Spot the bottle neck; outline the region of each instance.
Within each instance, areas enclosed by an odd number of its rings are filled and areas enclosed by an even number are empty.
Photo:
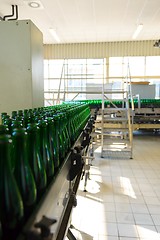
[[[33,148],[36,147],[38,147],[40,143],[39,144],[40,140],[39,142],[40,138],[39,135],[39,131],[33,131],[28,133],[28,138],[29,146]]]

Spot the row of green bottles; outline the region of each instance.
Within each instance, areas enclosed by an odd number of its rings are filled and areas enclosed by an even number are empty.
[[[141,100],[140,104],[142,108],[160,108],[160,99],[141,99]]]
[[[140,105],[141,108],[160,108],[160,99],[141,99],[139,103],[138,99],[133,99],[135,109],[136,107],[137,109]],[[76,101],[79,102],[89,104],[90,107],[93,108],[101,108],[102,104],[102,100],[79,100],[81,101]],[[110,100],[105,100],[104,102],[104,106],[107,107],[114,107],[112,106],[121,107],[119,108],[123,107],[123,103],[124,104],[122,100],[116,100],[108,101]],[[131,101],[129,98],[129,102],[131,108]]]
[[[51,158],[55,157],[55,167],[56,169],[59,164],[60,159],[57,158],[59,158],[64,159],[65,155],[73,142],[74,142],[79,133],[78,129],[76,126],[79,120],[83,122],[83,117],[81,120],[79,110],[81,111],[83,107],[83,106],[62,106],[59,108],[43,108],[31,110],[30,108],[28,111],[26,109],[22,115],[22,111],[17,111],[19,112],[13,111],[12,116],[12,120],[5,116],[5,119],[3,119],[4,125],[5,123],[8,127],[11,134],[13,128],[17,127],[17,125],[27,128],[28,124],[40,122],[40,118],[42,120],[46,120],[48,125],[51,125],[47,122],[52,120],[48,118],[51,117],[53,121],[52,125],[55,125],[56,129],[56,131],[54,135],[54,139],[49,133],[50,143],[50,147],[53,153],[55,154],[51,154]],[[81,123],[77,125],[81,127],[82,124]],[[82,117],[83,115],[81,112]],[[50,126],[47,127],[50,128]],[[60,125],[61,127],[58,126]]]
[[[96,100],[81,100],[76,102],[79,102],[89,104],[90,107],[93,108],[101,108],[102,106],[102,100],[98,100],[100,99]],[[123,105],[123,101],[121,100],[114,100],[110,101],[108,100],[104,100],[104,106],[107,107],[116,107],[114,106],[119,107],[121,108]]]
[[[74,142],[77,138],[87,122],[90,116],[90,110],[88,105],[77,103],[72,104],[66,104],[44,108],[13,111],[11,117],[7,114],[2,114],[3,125],[0,126],[0,193],[3,197],[0,201],[0,220],[2,224],[3,240],[16,239],[17,232],[30,215],[37,201],[42,195],[45,192],[46,188],[55,175],[55,171],[59,169]]]
[[[2,209],[0,218],[2,222],[3,227],[3,231],[5,235],[5,239],[10,239],[11,235],[13,239],[15,239],[19,225],[16,220],[17,211],[24,209],[24,214],[21,215],[22,219],[21,223],[26,220],[32,212],[35,205],[38,192],[38,198],[42,194],[46,186],[46,173],[39,153],[40,145],[37,144],[36,139],[40,139],[37,134],[38,127],[30,125],[28,128],[29,134],[27,133],[25,128],[19,127],[14,129],[12,135],[12,140],[10,135],[6,134],[6,126],[1,126],[0,129],[0,160],[2,165],[0,167],[0,177],[1,185],[0,190],[1,195],[5,197],[4,199],[5,200],[1,199],[0,209]],[[11,156],[14,163],[14,168],[12,169],[10,164],[11,162]],[[3,208],[4,203],[9,203],[6,207],[7,209]],[[13,208],[16,212],[10,210]],[[21,204],[21,209],[19,207]],[[31,165],[32,167],[32,172],[31,169]]]

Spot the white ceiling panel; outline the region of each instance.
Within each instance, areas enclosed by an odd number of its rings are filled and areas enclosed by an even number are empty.
[[[33,0],[33,3],[37,1],[41,3],[41,7],[39,9],[35,9],[28,6],[29,0],[0,0],[0,16],[11,14],[11,5],[18,5],[19,20],[24,19],[31,19],[36,26],[42,31],[45,44],[52,44],[57,43],[51,34],[49,30],[51,28],[55,29],[60,39],[60,43],[94,42],[121,41],[128,41],[133,40],[132,36],[138,25],[139,24],[143,24],[143,28],[136,40],[155,40],[160,38],[160,0]]]

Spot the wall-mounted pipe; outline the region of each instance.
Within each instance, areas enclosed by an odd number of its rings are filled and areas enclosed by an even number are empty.
[[[15,5],[16,13],[15,18],[8,19],[9,21],[13,20],[17,20],[18,18],[18,7],[19,6]]]
[[[3,17],[4,22],[6,19],[7,18],[15,16],[14,15],[14,5],[12,5],[12,14],[11,15],[7,15]]]
[[[8,21],[13,20],[17,20],[18,18],[18,6],[16,5],[12,5],[12,14],[8,15],[6,15],[3,17],[0,16],[0,21],[3,21],[10,20]],[[15,10],[16,8],[16,12]],[[12,18],[13,16],[14,18]],[[15,14],[15,17],[14,16]]]

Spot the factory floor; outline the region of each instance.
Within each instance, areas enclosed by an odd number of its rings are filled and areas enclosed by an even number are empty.
[[[160,135],[156,134],[136,132],[133,139],[133,159],[117,155],[104,158],[100,158],[100,147],[96,145],[94,146],[95,154],[95,160],[93,160],[90,170],[90,178],[87,182],[86,192],[84,192],[84,180],[81,180],[77,194],[77,207],[73,208],[72,221],[73,226],[71,230],[77,240],[160,240]]]

